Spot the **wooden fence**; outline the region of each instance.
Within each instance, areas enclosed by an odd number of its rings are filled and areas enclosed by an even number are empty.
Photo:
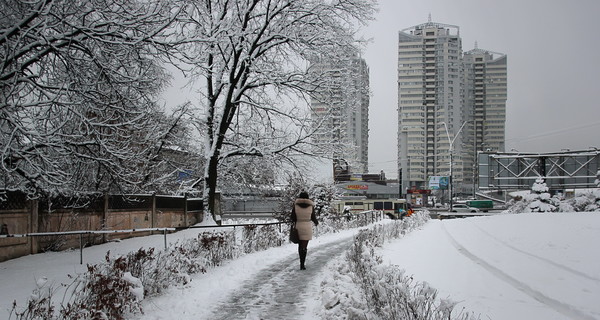
[[[81,246],[81,236],[68,234],[69,231],[86,230],[117,230],[155,228],[168,228],[187,227],[203,220],[203,204],[201,199],[197,198],[151,195],[108,195],[96,194],[81,198],[56,198],[28,200],[25,194],[14,192],[4,192],[0,197],[0,262],[22,256],[50,250],[57,251]],[[103,243],[115,239],[121,239],[137,236],[143,236],[153,233],[149,231],[132,233],[89,233],[83,240],[85,246]],[[18,237],[11,237],[10,234],[30,234],[60,232],[65,234],[60,236]]]

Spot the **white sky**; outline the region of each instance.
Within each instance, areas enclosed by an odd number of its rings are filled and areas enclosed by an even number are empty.
[[[370,82],[372,93],[370,104],[370,129],[369,148],[370,172],[376,172],[383,169],[389,177],[397,177],[397,141],[397,89],[396,85],[397,67],[397,31],[426,22],[430,13],[434,22],[459,26],[464,52],[473,49],[476,40],[479,48],[507,54],[508,58],[508,92],[506,133],[507,151],[514,149],[524,152],[550,152],[564,149],[581,150],[600,146],[598,135],[600,128],[600,110],[597,106],[600,71],[598,56],[600,45],[600,25],[596,22],[600,7],[600,0],[512,0],[500,1],[478,0],[379,0],[380,9],[375,20],[365,30],[365,36],[374,40],[367,48],[364,56],[370,68]]]

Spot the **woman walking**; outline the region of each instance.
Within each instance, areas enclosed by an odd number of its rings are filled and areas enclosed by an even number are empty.
[[[318,224],[314,210],[314,203],[309,198],[308,193],[303,191],[298,195],[291,213],[291,220],[295,223],[299,238],[298,250],[300,261],[300,269],[305,271],[305,261],[307,253],[307,249],[308,243],[312,238],[313,231],[311,221],[317,226]]]

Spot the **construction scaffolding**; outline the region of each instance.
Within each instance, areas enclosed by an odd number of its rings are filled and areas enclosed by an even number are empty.
[[[594,148],[589,150],[548,153],[519,153],[515,152],[509,153],[478,152],[478,184],[479,190],[530,190],[533,183],[539,178],[543,178],[550,190],[560,190],[586,188],[595,188],[598,171],[600,170],[600,150]]]

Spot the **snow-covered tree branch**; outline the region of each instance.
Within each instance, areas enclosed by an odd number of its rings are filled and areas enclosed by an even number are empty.
[[[357,45],[355,37],[357,27],[371,19],[375,2],[368,0],[326,1],[304,0],[249,0],[231,1],[181,0],[186,16],[180,17],[179,59],[183,65],[191,66],[191,78],[200,80],[205,101],[200,102],[205,109],[206,129],[206,167],[203,179],[198,180],[198,185],[203,184],[209,210],[214,213],[214,196],[216,191],[220,164],[235,155],[269,157],[277,162],[291,160],[294,154],[310,154],[311,137],[315,131],[315,126],[311,123],[307,97],[330,84],[326,72],[317,72],[309,68],[311,59],[322,58],[335,60],[347,58],[346,52],[355,50]]]
[[[336,71],[311,68],[311,62],[319,59],[344,60],[359,44],[355,37],[358,27],[373,18],[374,0],[317,1],[313,0],[182,0],[170,1],[148,0],[9,0],[0,3],[0,125],[0,189],[24,191],[34,196],[40,193],[69,194],[92,191],[154,191],[177,188],[169,178],[182,171],[205,173],[196,176],[196,187],[203,187],[210,211],[214,212],[214,200],[220,171],[248,179],[248,171],[231,170],[231,165],[246,168],[237,158],[252,157],[255,170],[257,162],[270,165],[262,177],[267,180],[283,165],[298,166],[297,155],[313,155],[314,143],[311,139],[319,127],[311,120],[310,98],[326,99],[328,88],[339,86],[327,73]],[[170,116],[163,114],[156,102],[169,77],[162,67],[172,64],[187,74],[202,94],[203,100],[192,105],[201,107],[199,112],[187,104]],[[195,127],[205,142],[195,143],[189,127]],[[203,152],[203,160],[196,156],[197,152]]]
[[[8,0],[0,3],[0,119],[0,189],[25,191],[34,196],[40,193],[55,193],[70,194],[82,191],[137,190],[148,183],[148,163],[161,147],[156,145],[169,136],[177,122],[161,126],[158,106],[154,102],[168,79],[156,56],[166,50],[165,44],[179,10],[161,1],[113,0],[40,0],[34,1]]]

